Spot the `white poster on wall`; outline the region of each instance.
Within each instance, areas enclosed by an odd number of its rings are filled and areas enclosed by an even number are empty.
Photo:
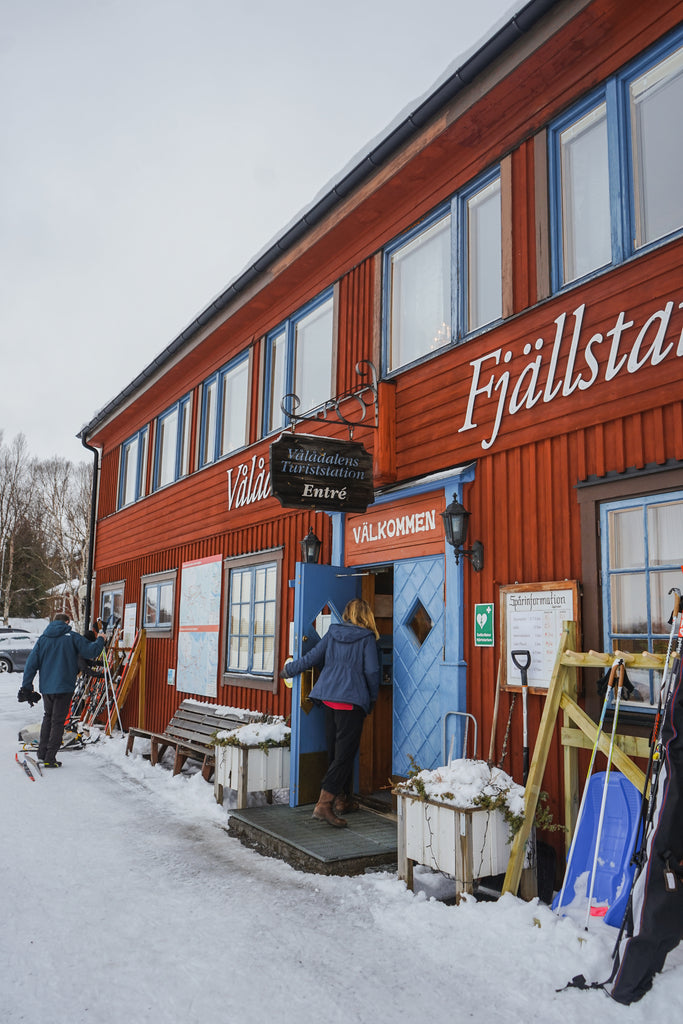
[[[125,605],[123,620],[123,629],[122,646],[126,649],[131,649],[134,645],[136,630],[136,625],[137,605],[134,603]]]
[[[183,563],[181,570],[181,582],[177,665],[175,682],[178,691],[210,697],[217,697],[218,655],[222,569],[222,556],[218,555]]]

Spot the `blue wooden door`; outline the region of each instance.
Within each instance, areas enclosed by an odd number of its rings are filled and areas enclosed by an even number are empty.
[[[435,768],[441,763],[442,727],[439,688],[440,667],[444,658],[444,556],[440,556],[396,562],[394,568],[394,649],[393,774],[404,776],[408,774],[411,757],[422,768]]]
[[[358,574],[338,566],[297,563],[296,569],[294,621],[294,649],[291,653],[296,659],[309,651],[321,638],[316,628],[316,620],[323,610],[327,610],[330,616],[330,624],[341,622],[344,609],[350,599],[359,596],[360,584]],[[324,719],[324,713],[320,707],[313,707],[307,712],[301,708],[301,677],[295,677],[292,690],[292,740],[290,786],[290,806],[297,806],[299,802],[300,778],[300,759],[302,755],[326,750]]]

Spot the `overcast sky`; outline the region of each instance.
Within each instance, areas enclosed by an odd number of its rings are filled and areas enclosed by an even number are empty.
[[[33,456],[91,460],[74,436],[86,422],[157,356],[293,217],[411,102],[427,92],[444,71],[516,6],[508,0],[254,0],[3,0],[0,39],[0,424],[5,443],[23,431]]]

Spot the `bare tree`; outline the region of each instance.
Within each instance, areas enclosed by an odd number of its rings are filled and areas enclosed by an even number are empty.
[[[9,617],[12,597],[12,586],[14,571],[15,549],[17,532],[25,517],[31,501],[32,483],[34,465],[29,458],[25,437],[20,432],[10,445],[3,444],[3,435],[0,431],[0,586],[2,617],[6,622]]]
[[[92,476],[92,468],[86,463],[74,464],[67,460],[59,458],[53,458],[36,464],[36,482],[44,512],[44,521],[47,537],[47,549],[54,580],[53,590],[58,588],[65,602],[68,613],[81,631],[85,624],[81,621],[82,613],[80,596],[86,582]]]

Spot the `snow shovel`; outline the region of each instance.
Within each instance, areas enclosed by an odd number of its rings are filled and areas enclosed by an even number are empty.
[[[515,650],[510,652],[515,667],[521,672],[522,690],[523,722],[523,784],[526,785],[529,769],[528,721],[527,708],[528,677],[527,673],[531,663],[531,653],[527,650]]]

